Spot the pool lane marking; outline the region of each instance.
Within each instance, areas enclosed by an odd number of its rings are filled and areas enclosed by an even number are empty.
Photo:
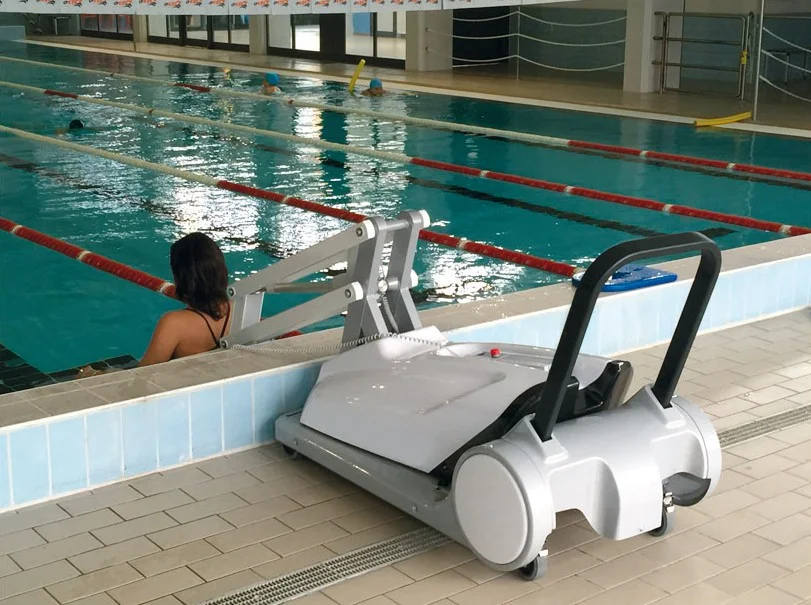
[[[425,179],[406,173],[404,177],[407,182],[416,186],[433,189],[470,198],[475,200],[493,203],[603,229],[616,231],[642,237],[651,237],[665,234],[662,232],[613,220],[602,219],[553,207],[480,191],[457,185],[450,185],[431,179]],[[209,137],[235,145],[247,146],[259,150],[294,157],[298,155],[288,149],[267,145],[233,135],[198,131],[188,126],[175,125],[167,127],[175,130],[189,132]],[[319,154],[318,159],[322,165],[348,171],[358,170],[380,177],[380,170],[375,166],[367,167],[347,166],[345,162]],[[723,226],[699,230],[712,238],[722,237],[737,232]],[[146,122],[147,118],[134,118]]]
[[[255,187],[209,176],[104,150],[18,129],[0,125],[0,131],[22,138],[52,145],[144,169],[150,170],[240,194],[290,206],[355,223],[361,222],[369,217],[362,214],[316,202]],[[461,244],[461,237],[427,230],[422,230],[419,235],[420,239],[450,248],[461,247],[465,251],[527,267],[533,268],[570,278],[577,271],[574,266],[564,263],[480,242],[469,240]]]
[[[294,107],[315,109],[337,113],[361,115],[381,120],[396,121],[423,127],[483,136],[493,139],[505,139],[523,143],[567,150],[595,152],[620,159],[627,158],[662,163],[675,168],[687,167],[711,169],[720,177],[731,173],[740,173],[753,180],[759,179],[776,185],[788,184],[793,180],[811,184],[811,172],[781,169],[749,164],[743,164],[693,156],[607,144],[534,134],[397,114],[391,114],[355,107],[348,107],[283,98],[222,87],[213,87],[180,82],[168,82],[164,80],[101,70],[75,67],[52,63],[0,56],[1,60],[81,72],[92,73],[109,77],[132,80],[157,85],[183,88],[201,93],[256,99],[278,103]]]
[[[496,172],[435,160],[413,157],[398,153],[363,148],[293,135],[237,124],[222,122],[135,105],[117,102],[61,91],[48,90],[32,86],[0,81],[0,86],[59,97],[151,115],[169,118],[196,124],[248,133],[321,148],[327,150],[358,155],[386,161],[424,167],[462,175],[477,177],[561,193],[566,193],[583,198],[724,223],[791,236],[811,234],[811,228],[780,223],[681,205],[668,204],[655,200],[605,192],[593,189],[568,185],[506,173]]]

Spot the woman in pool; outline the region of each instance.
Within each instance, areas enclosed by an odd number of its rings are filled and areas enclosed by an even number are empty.
[[[270,72],[265,75],[265,79],[263,82],[263,90],[265,94],[278,94],[282,92],[279,87],[280,79],[278,75],[274,72]]]
[[[215,242],[204,234],[197,232],[185,236],[172,245],[170,251],[170,264],[178,299],[186,305],[185,309],[169,312],[162,316],[155,329],[146,352],[137,366],[142,367],[213,350],[219,347],[219,340],[230,332],[231,306],[227,295],[228,273],[223,254]],[[79,371],[79,379],[103,373],[88,366]]]
[[[369,88],[361,93],[366,96],[380,96],[385,94],[381,79],[375,78],[370,81]]]

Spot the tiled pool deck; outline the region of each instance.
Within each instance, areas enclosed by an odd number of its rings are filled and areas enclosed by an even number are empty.
[[[195,605],[229,592],[413,530],[420,524],[309,462],[285,460],[277,446],[271,445],[144,477],[0,516],[0,601],[5,605]],[[779,605],[811,601],[811,423],[804,423],[728,448],[724,454],[724,471],[718,492],[692,509],[678,509],[676,532],[662,540],[646,536],[620,542],[599,539],[578,514],[562,514],[550,539],[551,558],[547,577],[532,583],[486,569],[465,548],[452,544],[296,599],[297,605],[530,605],[535,603],[601,605],[692,604]],[[811,403],[811,313],[801,311],[699,337],[678,390],[700,404],[720,431]],[[655,375],[663,351],[658,347],[624,356],[635,365],[637,386]]]

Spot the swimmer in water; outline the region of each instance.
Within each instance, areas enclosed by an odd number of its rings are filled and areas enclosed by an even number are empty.
[[[56,130],[56,134],[63,134],[76,132],[80,131],[85,130],[84,123],[78,119],[73,119],[69,124],[67,128],[61,128]]]
[[[365,96],[381,96],[386,93],[383,88],[382,82],[379,78],[375,78],[370,81],[368,89],[363,91],[362,94]]]
[[[279,87],[280,79],[278,75],[274,72],[270,72],[265,75],[265,79],[263,83],[263,91],[267,94],[278,94],[282,92]]]

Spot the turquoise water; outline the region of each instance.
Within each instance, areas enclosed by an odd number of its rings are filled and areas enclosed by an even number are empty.
[[[612,244],[647,234],[707,229],[723,249],[776,239],[774,234],[566,196],[550,192],[337,153],[168,120],[0,87],[0,124],[49,135],[76,117],[99,131],[69,137],[80,143],[365,213],[392,216],[402,209],[427,209],[437,230],[584,267]],[[208,233],[222,245],[233,278],[239,278],[347,228],[341,221],[5,135],[0,146],[0,215],[170,280],[167,249],[176,238],[195,229]],[[0,80],[73,92],[347,144],[373,148],[781,222],[811,226],[811,191],[429,129],[402,124],[189,91],[36,66],[0,62]],[[174,302],[22,240],[0,233],[0,342],[46,373],[117,355],[142,355],[159,314],[178,305]],[[536,133],[801,170],[811,171],[811,145],[805,141],[731,132],[700,132],[688,126],[423,94],[395,94],[377,99],[348,97],[344,85],[284,77],[282,89],[297,98]],[[416,263],[426,304],[466,301],[560,281],[561,277],[421,242]],[[0,55],[253,91],[257,91],[261,75],[234,71],[229,79],[219,69],[11,43],[3,43]],[[266,313],[291,305],[298,298],[269,296]]]

